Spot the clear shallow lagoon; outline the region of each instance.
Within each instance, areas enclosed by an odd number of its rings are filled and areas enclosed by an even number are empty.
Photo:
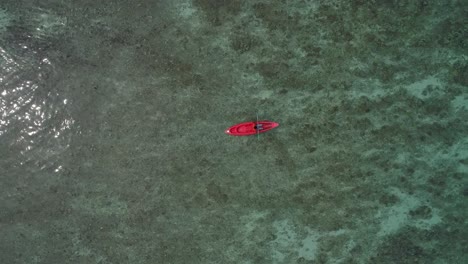
[[[468,202],[468,34],[466,1],[239,1],[202,0],[160,1],[43,1],[37,2],[4,0],[0,6],[0,263],[411,263],[468,263]],[[230,137],[223,133],[228,126],[255,119],[257,112],[261,118],[279,122],[281,126],[258,137]]]

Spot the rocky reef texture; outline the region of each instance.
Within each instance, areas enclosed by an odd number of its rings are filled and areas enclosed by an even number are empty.
[[[8,78],[6,65],[34,55],[29,71],[44,70],[41,63],[46,57],[55,70],[47,70],[33,96],[61,113],[51,116],[31,141],[21,144],[9,120],[29,112],[17,111],[16,117],[2,116],[0,162],[0,263],[387,263],[468,263],[468,197],[468,6],[466,1],[344,0],[233,1],[209,0],[150,1],[41,1],[40,6],[7,0],[0,11],[0,34],[4,57],[1,75]],[[257,111],[261,117],[279,122],[280,127],[259,137],[229,137],[223,134],[225,127],[254,118]],[[5,96],[2,100],[2,112],[19,98]],[[10,95],[9,81],[1,90]],[[67,119],[66,129],[59,129]]]

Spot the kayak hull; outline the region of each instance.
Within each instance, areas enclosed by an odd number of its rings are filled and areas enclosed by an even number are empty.
[[[255,122],[251,121],[253,122],[246,122],[234,125],[225,130],[225,133],[229,135],[236,136],[244,136],[255,135],[257,134],[266,132],[270,130],[279,126],[279,123],[274,122],[270,121],[259,121]]]

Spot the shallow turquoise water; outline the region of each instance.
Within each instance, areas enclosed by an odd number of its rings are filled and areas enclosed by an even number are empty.
[[[467,263],[468,127],[468,84],[466,3],[462,1],[259,1],[218,1],[212,0],[137,2],[43,1],[39,4],[6,0],[0,7],[0,259],[0,263]],[[255,120],[257,112],[260,118],[279,122],[281,126],[258,137],[230,137],[223,132],[236,123]]]

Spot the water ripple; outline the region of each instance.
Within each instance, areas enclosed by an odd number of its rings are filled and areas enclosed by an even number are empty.
[[[37,165],[39,169],[52,168],[56,171],[63,167],[58,161],[58,155],[68,148],[71,135],[70,130],[74,123],[74,119],[70,115],[68,109],[68,100],[62,93],[57,81],[59,76],[59,72],[49,58],[41,56],[33,49],[23,44],[9,49],[0,47],[0,135],[1,145],[8,149],[8,158],[12,159],[8,162],[13,162],[19,165],[30,163]]]

